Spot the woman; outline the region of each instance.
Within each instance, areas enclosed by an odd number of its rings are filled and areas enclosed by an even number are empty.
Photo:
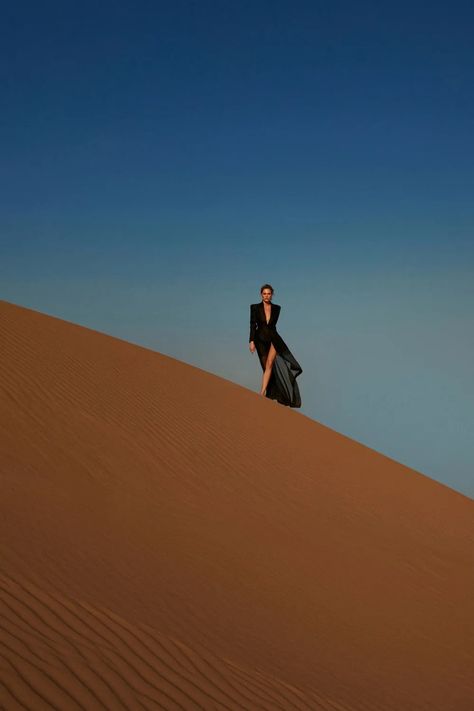
[[[262,302],[250,305],[250,326],[249,349],[253,353],[257,350],[263,372],[261,390],[260,395],[276,400],[280,403],[292,407],[301,407],[301,399],[296,378],[302,373],[302,369],[277,331],[276,326],[281,308],[278,304],[271,304],[274,290],[270,284],[264,284],[260,291],[262,298]]]

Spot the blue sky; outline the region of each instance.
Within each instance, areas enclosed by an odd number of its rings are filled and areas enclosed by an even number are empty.
[[[474,10],[469,2],[438,3],[186,1],[166,2],[19,2],[4,8],[0,42],[2,85],[0,190],[1,298],[151,347],[258,391],[260,376],[258,361],[248,351],[248,309],[266,280],[275,286],[274,301],[282,306],[279,331],[305,370],[300,378],[304,414],[474,497],[472,433],[474,429],[473,325],[474,299],[474,114],[472,29]]]

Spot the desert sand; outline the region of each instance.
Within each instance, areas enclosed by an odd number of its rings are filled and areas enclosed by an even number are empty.
[[[469,711],[474,708],[473,639],[474,504],[471,499],[303,415],[231,382],[152,350],[18,305],[0,301],[0,445],[1,449],[0,672],[1,703],[5,709],[255,709],[347,711]]]

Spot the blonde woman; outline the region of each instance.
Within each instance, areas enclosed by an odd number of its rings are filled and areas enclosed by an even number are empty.
[[[279,305],[272,303],[274,288],[269,284],[264,284],[261,288],[260,292],[262,299],[259,303],[250,305],[250,325],[249,348],[252,354],[257,351],[263,372],[260,395],[273,399],[284,405],[296,408],[301,406],[301,399],[296,378],[302,373],[302,369],[277,331],[276,326],[281,309]]]

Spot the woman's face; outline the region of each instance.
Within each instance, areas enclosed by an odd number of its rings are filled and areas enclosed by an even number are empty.
[[[266,303],[270,303],[272,299],[272,291],[269,289],[265,289],[261,292],[262,300]]]

